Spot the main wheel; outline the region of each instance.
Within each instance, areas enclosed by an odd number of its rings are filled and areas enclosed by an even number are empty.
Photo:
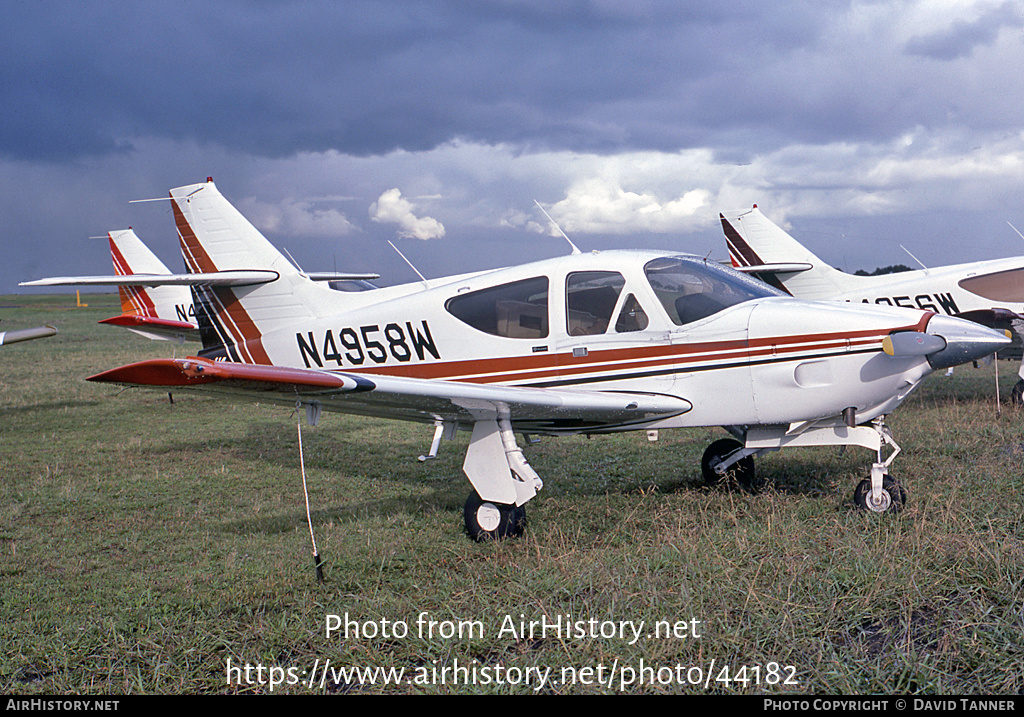
[[[1011,405],[1020,406],[1024,405],[1024,379],[1021,379],[1016,383],[1011,391],[1010,397]]]
[[[753,493],[758,492],[760,486],[757,480],[753,456],[747,456],[741,459],[728,468],[723,474],[716,472],[715,467],[738,450],[742,449],[743,445],[737,440],[729,438],[723,438],[712,443],[704,452],[701,462],[701,471],[705,484],[710,486],[722,484],[731,489],[738,487],[743,490]]]
[[[464,508],[464,519],[467,532],[471,538],[479,542],[490,540],[498,540],[521,536],[525,530],[526,516],[525,507],[485,501],[474,491],[467,498]]]
[[[874,512],[900,512],[906,503],[906,492],[899,483],[886,475],[883,479],[883,491],[878,501],[873,501],[871,497],[871,479],[867,478],[861,481],[855,489],[853,500],[857,508]]]

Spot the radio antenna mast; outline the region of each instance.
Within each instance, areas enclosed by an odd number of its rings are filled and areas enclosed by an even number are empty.
[[[412,263],[389,239],[388,241],[389,244],[395,251],[405,262],[420,278],[425,288],[430,288],[428,281]]]
[[[577,254],[581,253],[579,249],[563,231],[559,226],[550,216],[539,202],[535,199],[535,203],[540,210],[551,223],[565,239],[568,242],[572,249],[572,254]]]

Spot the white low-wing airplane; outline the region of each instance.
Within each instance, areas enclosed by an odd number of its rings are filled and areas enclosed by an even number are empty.
[[[734,271],[692,256],[648,250],[578,253],[518,266],[353,293],[337,293],[309,279],[290,263],[208,182],[171,190],[172,206],[193,290],[203,348],[195,358],[147,360],[91,376],[92,381],[171,390],[193,389],[235,398],[304,407],[311,423],[325,410],[422,422],[435,427],[431,456],[442,439],[462,430],[472,433],[463,469],[473,488],[464,512],[467,531],[477,539],[520,534],[527,503],[543,485],[518,446],[514,433],[560,435],[721,425],[736,437],[713,442],[702,459],[702,473],[708,482],[727,477],[751,486],[754,454],[797,445],[858,445],[875,452],[871,473],[854,491],[857,506],[878,512],[901,507],[906,493],[887,473],[898,449],[883,421],[931,371],[984,356],[1009,343],[1007,336],[973,323],[922,310],[796,300]]]
[[[1024,331],[1024,257],[989,260],[873,276],[850,275],[830,266],[765,216],[755,205],[752,209],[720,214],[732,265],[741,271],[753,274],[798,298],[839,300],[882,305],[916,308],[967,319],[1001,330],[1013,330],[1019,344]],[[1014,388],[1011,397],[1015,403],[1021,403],[1024,390],[1024,365],[1020,372],[1021,379]]]

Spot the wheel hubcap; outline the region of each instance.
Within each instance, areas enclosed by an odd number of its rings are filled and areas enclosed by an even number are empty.
[[[481,529],[488,532],[496,530],[500,523],[501,515],[499,509],[491,503],[484,503],[477,508],[476,515],[477,522]]]
[[[871,491],[869,490],[865,498],[866,505],[872,512],[884,512],[889,509],[892,501],[890,494],[884,488],[876,501]]]

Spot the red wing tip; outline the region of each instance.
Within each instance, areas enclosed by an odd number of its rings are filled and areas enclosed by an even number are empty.
[[[87,377],[87,381],[144,386],[185,386],[217,380],[217,376],[204,376],[203,366],[208,363],[198,359],[155,359],[130,364]]]

